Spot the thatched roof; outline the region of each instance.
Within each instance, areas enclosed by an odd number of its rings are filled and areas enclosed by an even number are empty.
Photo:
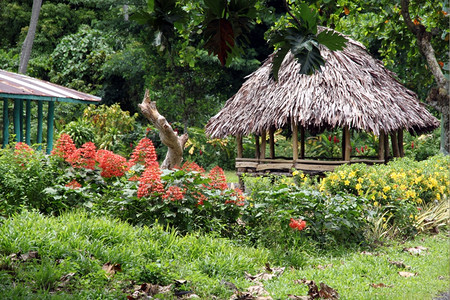
[[[222,110],[208,121],[205,132],[211,137],[218,138],[233,135],[259,134],[270,127],[281,128],[291,123],[291,116],[295,122],[312,131],[338,127],[350,126],[350,128],[372,132],[377,136],[381,130],[387,133],[402,129],[418,132],[431,131],[439,126],[439,121],[429,113],[419,101],[416,94],[406,88],[395,79],[395,74],[384,67],[381,61],[373,58],[362,44],[349,38],[347,46],[341,51],[332,51],[321,45],[321,54],[327,60],[321,71],[308,76],[299,74],[300,66],[291,53],[286,56],[279,71],[279,79],[276,83],[270,76],[273,54],[266,60],[260,68],[250,75],[238,92],[228,100]]]

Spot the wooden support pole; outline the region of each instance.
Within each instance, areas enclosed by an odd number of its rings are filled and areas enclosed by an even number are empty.
[[[255,135],[255,156],[258,160],[260,157],[260,147],[259,136],[257,135]]]
[[[37,143],[40,144],[42,143],[43,139],[43,105],[42,101],[38,101],[38,115],[37,134]],[[38,148],[40,151],[42,148],[42,146],[40,145],[39,144]]]
[[[261,138],[261,144],[260,157],[261,159],[265,159],[266,149],[267,140],[266,131],[262,131]]]
[[[398,143],[397,132],[395,131],[394,130],[391,134],[391,138],[392,148],[393,156],[396,157],[400,157]]]
[[[269,129],[269,138],[270,158],[273,159],[275,158],[275,146],[274,135],[275,129],[272,125]]]
[[[8,99],[3,99],[3,144],[2,146],[4,149],[9,142],[9,123],[8,106],[9,102]]]
[[[384,145],[385,154],[384,155],[385,162],[386,164],[389,160],[390,155],[389,140],[389,136],[386,132],[385,134]]]
[[[305,158],[305,130],[304,126],[301,126],[300,129],[300,142],[301,140],[300,149],[300,158],[303,159]]]
[[[379,135],[378,152],[378,159],[380,160],[384,160],[385,158],[385,148],[384,150],[385,143],[385,139],[386,137],[384,131],[381,131]]]
[[[26,101],[26,117],[25,136],[25,140],[26,144],[31,145],[31,101],[32,100],[28,99]]]
[[[16,143],[21,141],[20,120],[21,115],[20,110],[20,102],[23,100],[18,99],[14,99],[14,121],[13,119],[14,127],[14,131]]]
[[[54,107],[55,103],[52,101],[51,100],[48,104],[47,126],[47,148],[46,150],[47,154],[50,154],[52,150],[53,146],[53,138],[54,112]]]
[[[20,115],[19,121],[20,120],[19,124],[20,126],[20,142],[23,142],[24,138],[23,129],[24,128],[23,123],[23,118],[24,120],[23,113],[23,106],[24,101],[22,99],[20,102],[20,107],[19,111]]]
[[[292,124],[292,133],[293,151],[293,159],[295,163],[298,159],[298,128],[297,124],[293,123]]]
[[[403,136],[403,131],[404,130],[400,129],[399,128],[397,136],[398,140],[398,144],[399,152],[400,157],[404,157],[404,153]]]
[[[344,135],[345,139],[344,141],[345,145],[344,160],[346,161],[350,161],[351,157],[352,145],[351,147],[350,133],[349,126],[345,126],[344,129]]]
[[[237,150],[237,158],[242,158],[243,156],[243,151],[242,136],[241,134],[237,134],[236,136]]]

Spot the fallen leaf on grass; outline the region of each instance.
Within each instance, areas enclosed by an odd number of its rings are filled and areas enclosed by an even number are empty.
[[[366,251],[362,251],[361,254],[368,255],[372,256],[373,254],[370,252]]]
[[[154,296],[154,295],[167,293],[171,291],[172,285],[164,286],[157,285],[157,284],[144,283],[141,285],[136,287],[136,288],[132,295],[128,295],[127,298],[128,300],[147,299]]]
[[[411,267],[407,265],[406,266],[403,262],[399,261],[393,261],[389,260],[390,264],[394,265],[399,268],[410,269]]]
[[[295,280],[294,283],[303,284],[304,284],[308,285],[309,289],[308,294],[311,300],[312,299],[321,299],[334,300],[339,299],[339,295],[336,290],[330,287],[324,283],[322,282],[318,285],[320,285],[320,291],[316,283],[312,280],[300,279],[302,280]]]
[[[288,297],[289,299],[298,300],[309,300],[312,299],[308,296],[298,296],[289,294]]]
[[[384,287],[390,288],[394,286],[390,285],[387,285],[383,283],[380,283],[376,284],[373,283],[369,285],[372,286],[374,288],[386,288]]]
[[[404,252],[408,252],[412,255],[419,255],[423,253],[423,252],[427,252],[428,248],[421,246],[415,246],[417,247],[408,248],[404,248],[403,250]]]
[[[271,279],[274,277],[279,276],[283,273],[285,269],[284,267],[280,268],[276,267],[276,268],[269,268],[267,263],[265,268],[266,272],[264,272],[254,275],[252,275],[247,272],[245,272],[245,276],[248,280],[256,282],[262,281],[266,281]]]
[[[266,291],[262,285],[254,285],[256,286],[251,286],[247,288],[247,291],[253,295],[253,296],[260,297],[264,297],[268,299],[269,293]],[[270,296],[269,298],[272,299]]]
[[[417,273],[414,273],[401,271],[397,273],[400,275],[400,276],[408,278],[408,277],[412,277],[417,275]]]
[[[322,265],[318,265],[316,268],[321,270],[325,270],[326,268],[331,267],[334,265],[332,264],[328,264],[323,266]]]
[[[9,258],[12,260],[10,261],[17,261],[21,260],[21,261],[25,262],[29,260],[35,259],[39,259],[40,257],[37,251],[29,251],[28,253],[20,254],[20,252],[18,253],[14,253],[10,255],[9,254]]]
[[[109,276],[111,276],[118,272],[120,272],[122,271],[121,266],[120,264],[115,264],[108,262],[103,265],[102,268],[108,275]]]

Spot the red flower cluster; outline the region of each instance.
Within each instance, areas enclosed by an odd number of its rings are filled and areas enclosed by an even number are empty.
[[[151,140],[147,138],[143,138],[136,147],[133,152],[131,156],[130,163],[134,164],[139,163],[140,163],[146,166],[157,160],[157,157],[155,149],[153,144]]]
[[[106,178],[117,177],[123,176],[126,171],[130,168],[130,165],[125,158],[119,155],[115,154],[111,151],[107,150],[101,150],[103,149],[97,151],[96,158],[99,168],[102,168],[101,176]]]
[[[208,201],[208,198],[202,193],[198,191],[197,191],[192,194],[192,195],[196,200],[197,198],[197,205],[203,205],[205,201]]]
[[[77,189],[82,187],[80,183],[78,183],[75,179],[73,180],[65,185],[65,186],[73,189]]]
[[[81,146],[81,148],[75,150],[66,160],[67,162],[71,163],[73,167],[78,168],[95,169],[96,161],[96,148],[95,144],[91,142],[87,142]]]
[[[364,151],[368,149],[367,145],[363,146],[365,147],[361,146],[360,150],[358,147],[355,147],[356,152],[358,153],[362,152],[360,153],[364,153]]]
[[[66,160],[76,151],[76,147],[73,141],[69,135],[64,133],[60,137],[57,141],[55,145],[55,147],[52,151],[51,154],[62,158]]]
[[[338,140],[337,136],[333,136],[333,142],[335,144],[339,143],[339,138]],[[328,139],[331,143],[332,137],[331,135],[329,135]]]
[[[208,177],[211,181],[210,183],[210,187],[213,188],[222,190],[226,190],[228,187],[226,182],[226,178],[222,168],[218,166],[216,166],[209,172]]]
[[[21,142],[20,142],[15,145],[14,155],[15,153],[14,159],[16,163],[22,165],[20,166],[24,167],[26,163],[30,161],[30,157],[34,152],[34,151],[30,146],[25,143]]]
[[[201,173],[204,173],[205,171],[204,169],[194,162],[192,162],[186,161],[181,168],[181,169],[186,171],[187,172],[193,171]]]
[[[163,185],[160,177],[161,173],[158,162],[153,162],[153,164],[148,165],[142,175],[139,179],[138,194],[138,198],[144,197],[152,193],[163,193],[164,191]]]
[[[164,199],[168,199],[174,201],[183,199],[186,191],[186,189],[181,189],[180,187],[176,186],[170,186],[166,191],[166,193],[161,197]]]
[[[244,206],[245,202],[245,197],[242,192],[239,188],[235,188],[233,193],[230,195],[233,197],[235,197],[235,200],[227,200],[226,199],[225,204],[235,204],[238,206]]]
[[[300,219],[296,220],[292,218],[291,217],[289,225],[292,229],[301,231],[302,230],[306,227],[306,223],[305,221]]]

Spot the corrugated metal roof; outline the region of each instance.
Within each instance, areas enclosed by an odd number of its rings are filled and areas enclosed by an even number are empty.
[[[28,76],[1,70],[0,71],[0,98],[12,98],[29,99],[45,101],[56,101],[82,103],[97,103],[101,101],[100,97],[95,96],[77,91],[73,89],[68,88],[45,81]]]

